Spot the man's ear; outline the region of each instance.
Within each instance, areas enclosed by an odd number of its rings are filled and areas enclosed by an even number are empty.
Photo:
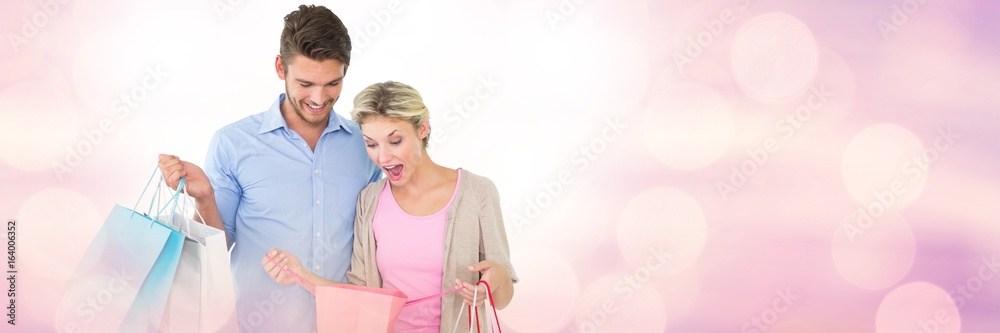
[[[279,55],[276,56],[275,65],[275,69],[279,79],[282,80],[286,80],[285,69],[282,63],[282,57]]]

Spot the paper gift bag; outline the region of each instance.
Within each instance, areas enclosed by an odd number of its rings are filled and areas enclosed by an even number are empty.
[[[169,237],[147,277],[143,282],[135,299],[118,331],[123,332],[156,332],[162,322],[162,315],[166,306],[169,293],[180,256],[184,237],[180,233],[172,232]]]
[[[404,293],[394,290],[342,284],[330,286],[316,286],[316,294],[317,328],[319,333],[348,332],[393,332],[396,320],[407,299]]]
[[[88,247],[66,288],[59,311],[56,329],[61,331],[92,332],[134,331],[143,328],[158,327],[165,303],[184,237],[170,228],[135,210],[116,205]],[[171,206],[168,200],[165,206]]]
[[[224,232],[220,230],[178,214],[170,220],[170,226],[184,234],[185,238],[164,314],[163,329],[174,332],[236,332],[235,296],[229,256]]]

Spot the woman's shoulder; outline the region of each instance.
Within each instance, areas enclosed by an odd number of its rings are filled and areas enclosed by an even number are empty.
[[[484,195],[497,195],[497,188],[493,181],[486,177],[474,173],[465,169],[461,169],[461,186],[465,194]]]
[[[369,183],[366,187],[361,190],[358,201],[361,203],[370,203],[377,200],[382,189],[385,185],[387,178],[384,177],[376,181]]]

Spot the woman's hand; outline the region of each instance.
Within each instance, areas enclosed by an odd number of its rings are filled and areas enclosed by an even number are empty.
[[[300,278],[305,279],[307,274],[311,274],[301,264],[297,257],[286,251],[279,249],[271,249],[261,261],[262,266],[272,279],[280,285],[290,285],[299,282]],[[297,276],[289,273],[288,270],[299,275]],[[303,287],[308,288],[305,284]]]
[[[469,272],[482,272],[481,281],[486,281],[494,293],[498,290],[510,287],[512,283],[509,272],[505,266],[490,260],[485,260],[468,267]],[[476,295],[476,307],[482,306],[487,298],[485,285],[477,284],[475,285],[456,279],[456,287],[462,286],[463,288],[460,292],[464,299],[464,304],[471,304],[473,299],[474,294],[478,288],[478,295]],[[497,309],[501,309],[509,303],[509,299],[497,299],[497,295],[494,295]]]

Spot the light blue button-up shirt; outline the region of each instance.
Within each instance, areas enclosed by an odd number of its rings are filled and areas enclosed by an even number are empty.
[[[244,118],[217,131],[210,143],[204,169],[214,188],[217,204],[232,248],[231,263],[237,298],[237,314],[240,332],[311,332],[316,326],[314,298],[300,286],[280,286],[273,282],[259,263],[270,248],[286,249],[298,257],[306,268],[330,280],[346,282],[346,273],[349,268],[353,243],[353,227],[357,197],[364,187],[382,176],[381,171],[367,156],[359,125],[333,113],[313,152],[304,139],[288,127],[281,114],[280,106],[286,96],[282,93],[267,111]]]

